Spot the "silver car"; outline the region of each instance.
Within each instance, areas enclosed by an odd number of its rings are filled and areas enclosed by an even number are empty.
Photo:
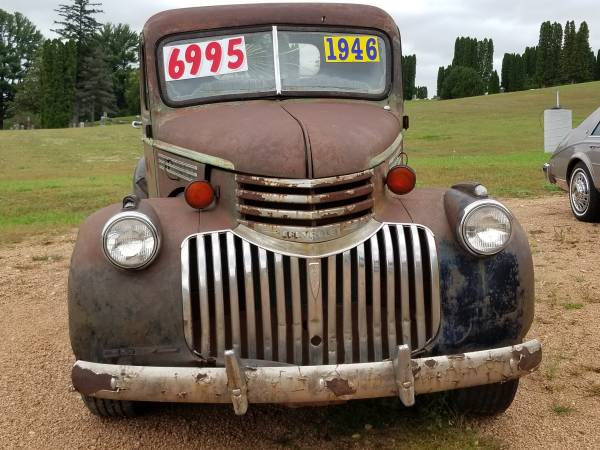
[[[574,215],[579,220],[587,222],[597,222],[600,218],[600,107],[564,138],[552,156],[549,162],[544,165],[543,169],[549,182],[555,184],[569,193],[570,204]]]

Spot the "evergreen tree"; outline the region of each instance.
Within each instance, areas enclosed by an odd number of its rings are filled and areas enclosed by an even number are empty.
[[[502,82],[502,86],[505,92],[509,92],[512,90],[511,81],[512,66],[513,60],[511,54],[505,53],[503,58],[501,72]]]
[[[574,21],[569,21],[565,24],[564,37],[560,64],[561,74],[561,81],[564,83],[573,83],[576,78],[576,67],[577,61],[576,62],[577,49],[577,34]]]
[[[443,67],[439,67],[438,71],[437,82],[437,91],[436,93],[437,97],[442,98],[441,94],[443,86],[444,79],[446,71],[447,70]]]
[[[88,115],[90,121],[96,120],[102,112],[115,113],[115,99],[111,77],[110,68],[105,55],[100,47],[95,47],[90,55],[85,58],[82,63],[81,74],[81,82],[77,90],[78,101],[81,108],[81,112]]]
[[[118,24],[114,25],[109,23],[104,25],[96,38],[97,44],[103,48],[112,73],[112,77],[114,92],[116,100],[116,106],[120,114],[127,114],[128,107],[126,97],[126,92],[131,72],[135,70],[133,67],[137,62],[138,52],[138,36],[128,25],[122,24]]]
[[[540,28],[540,34],[537,52],[536,77],[536,81],[538,85],[543,87],[552,86],[560,82],[561,75],[560,70],[560,65],[562,46],[562,26],[558,23],[552,23],[548,21],[543,23]]]
[[[37,49],[42,40],[42,36],[35,26],[26,17],[19,13],[10,14],[0,8],[0,131],[4,126],[4,120],[10,103],[14,98],[19,87],[26,75],[29,68],[36,56]]]
[[[447,99],[460,98],[481,95],[484,93],[485,86],[477,70],[470,67],[456,66],[458,67],[451,67],[447,74],[445,74],[442,90],[442,98]]]
[[[595,71],[595,75],[594,79],[596,80],[600,80],[600,51],[599,49],[596,58]]]
[[[140,87],[139,70],[134,70],[129,72],[128,77],[126,90],[125,95],[128,115],[135,115],[140,113]]]
[[[97,32],[102,25],[96,20],[95,16],[103,11],[97,8],[102,5],[99,3],[94,3],[89,0],[70,0],[69,4],[60,4],[58,9],[55,10],[60,18],[54,23],[60,27],[53,31],[64,39],[75,43],[76,51],[76,95],[70,97],[76,102],[73,108],[75,122],[79,121],[80,112],[83,108],[79,101],[85,96],[83,92],[79,92],[83,89],[83,84],[86,80],[82,77],[83,65],[83,60],[93,53],[94,41]]]
[[[523,62],[525,73],[525,88],[530,89],[538,87],[536,80],[537,49],[537,47],[526,47],[525,51],[523,54]]]
[[[491,75],[490,78],[488,86],[488,94],[496,94],[500,92],[500,82],[498,74],[496,70],[494,70]]]
[[[408,100],[412,100],[416,94],[415,90],[416,72],[416,55],[407,55],[402,57],[402,68],[403,90],[404,99]]]
[[[58,128],[67,126],[72,116],[75,87],[76,67],[76,44],[72,42],[63,43],[57,39],[52,41],[48,40],[44,43],[41,52],[40,73],[39,77],[40,85],[40,106],[41,126],[47,128]]]
[[[583,82],[593,80],[593,64],[592,62],[594,58],[589,42],[589,31],[587,23],[584,20],[580,25],[576,35],[575,56],[574,61],[575,67],[574,82]]]
[[[548,67],[548,78],[550,81],[551,85],[555,85],[559,84],[561,79],[560,68],[560,61],[562,49],[563,33],[562,25],[556,22],[552,24],[552,28],[550,52],[551,57],[549,61],[553,62]]]
[[[416,95],[418,99],[427,99],[428,97],[428,91],[426,86],[420,86],[416,87]]]
[[[41,96],[40,79],[41,57],[37,57],[29,68],[23,81],[20,85],[15,97],[8,110],[8,114],[14,122],[26,125],[40,127]]]

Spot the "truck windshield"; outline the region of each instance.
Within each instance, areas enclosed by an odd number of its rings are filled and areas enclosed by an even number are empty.
[[[168,42],[159,48],[159,67],[162,79],[163,92],[171,104],[199,103],[220,98],[283,95],[329,95],[371,97],[379,97],[386,92],[388,81],[388,56],[386,39],[382,35],[357,32],[342,32],[285,30],[274,28],[268,31],[235,33],[225,35],[196,37]]]

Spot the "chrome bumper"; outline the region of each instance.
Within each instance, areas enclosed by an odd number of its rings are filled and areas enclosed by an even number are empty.
[[[551,175],[550,170],[550,165],[549,163],[545,163],[542,168],[546,179],[549,183],[555,184],[556,181],[555,180],[553,176]]]
[[[74,389],[82,394],[108,399],[165,402],[213,403],[232,403],[237,415],[245,414],[249,403],[273,403],[292,404],[337,402],[344,400],[398,396],[405,406],[413,406],[415,395],[501,382],[521,377],[535,370],[541,362],[542,350],[539,340],[532,340],[519,345],[460,354],[411,359],[407,345],[398,346],[396,358],[382,362],[312,366],[299,366],[255,367],[245,366],[232,350],[225,351],[225,368],[162,367],[115,365],[77,361],[71,371]]]

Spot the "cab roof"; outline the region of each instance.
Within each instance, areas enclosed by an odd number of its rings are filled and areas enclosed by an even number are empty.
[[[357,4],[311,3],[271,3],[269,4],[254,4],[196,7],[168,10],[152,16],[145,24],[143,33],[147,46],[154,47],[161,38],[172,34],[228,28],[273,25],[294,25],[368,28],[380,30],[387,34],[391,41],[399,41],[399,34],[397,26],[390,15],[377,7]]]

